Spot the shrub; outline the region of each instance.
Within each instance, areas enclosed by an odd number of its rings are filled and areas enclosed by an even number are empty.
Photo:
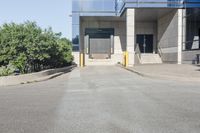
[[[16,23],[5,24],[0,27],[0,63],[2,75],[10,74],[11,72],[7,66],[11,65],[20,70],[20,73],[24,73],[40,71],[45,69],[52,68],[63,67],[71,64],[73,58],[71,52],[72,46],[70,41],[65,38],[61,38],[61,33],[54,33],[51,28],[42,30],[39,26],[37,26],[35,22],[26,22],[23,24],[14,24]]]
[[[8,66],[4,66],[0,67],[0,76],[6,76],[12,74],[15,70],[16,69],[14,65],[9,64]]]

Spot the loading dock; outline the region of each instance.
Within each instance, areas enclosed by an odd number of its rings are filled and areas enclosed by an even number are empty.
[[[86,28],[85,31],[85,44],[86,54],[88,54],[90,59],[110,59],[112,54],[114,53],[113,48],[114,50],[114,43],[113,45],[114,40],[113,39],[114,33],[114,29],[110,28]]]

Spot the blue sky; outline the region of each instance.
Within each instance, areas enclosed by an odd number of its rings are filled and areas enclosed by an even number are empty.
[[[68,16],[71,14],[71,0],[1,0],[0,9],[0,25],[1,25],[6,22],[12,22],[21,23],[27,20],[38,22],[36,23],[43,28],[47,28],[51,26],[55,32],[62,32],[63,36],[68,38],[71,39],[71,17]]]

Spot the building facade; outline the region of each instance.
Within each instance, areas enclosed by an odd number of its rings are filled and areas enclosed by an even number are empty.
[[[73,0],[72,22],[73,36],[72,40],[73,44],[73,53],[75,58],[75,62],[80,65],[113,65],[118,63],[122,63],[131,66],[136,64],[159,63],[176,63],[180,64],[185,63],[191,63],[196,60],[196,56],[200,51],[200,1],[198,0],[124,0]]]

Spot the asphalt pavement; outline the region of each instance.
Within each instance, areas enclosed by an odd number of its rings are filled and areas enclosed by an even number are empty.
[[[41,82],[22,85],[4,87],[0,87],[0,133],[200,133],[200,84],[196,83],[176,81],[163,79],[143,77],[115,66],[92,66],[94,67],[77,68],[71,72],[51,80]]]

